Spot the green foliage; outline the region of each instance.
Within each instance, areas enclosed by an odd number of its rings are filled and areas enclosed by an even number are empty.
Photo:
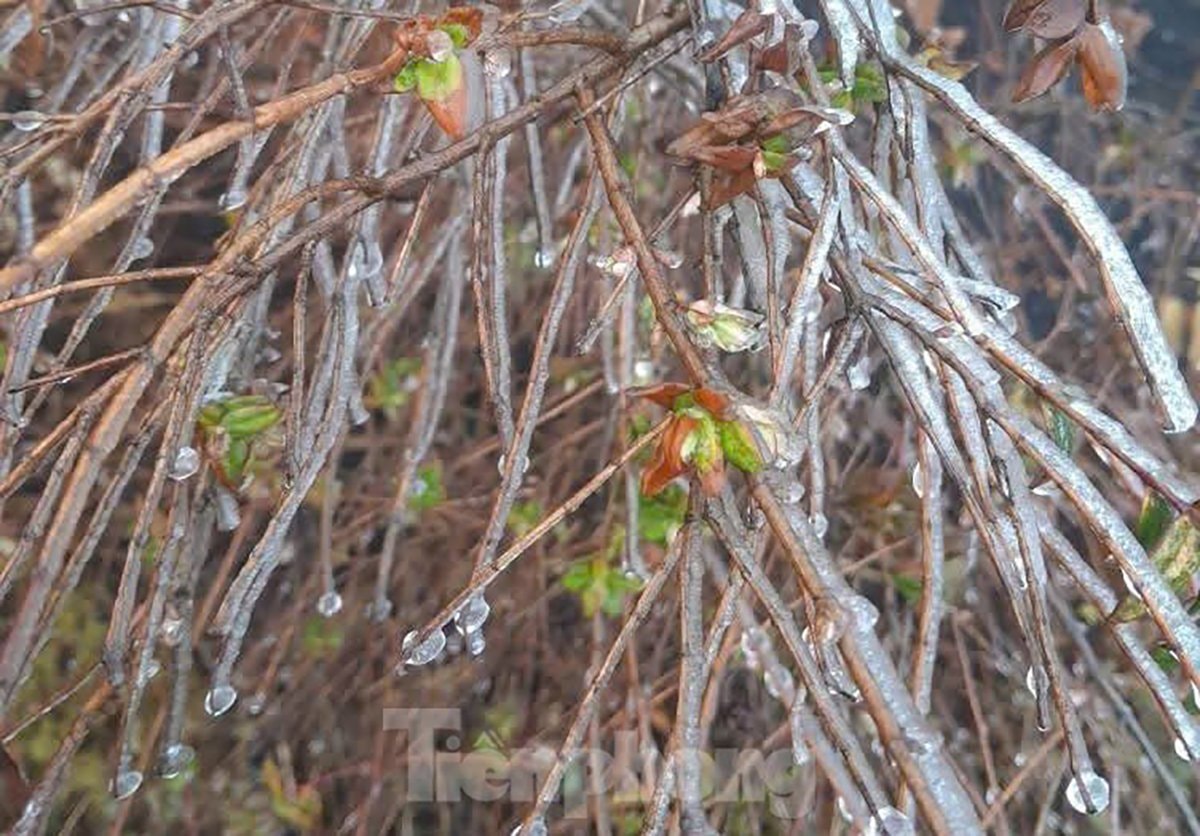
[[[1168,584],[1180,596],[1188,592],[1191,579],[1200,567],[1200,533],[1187,517],[1180,516],[1169,526],[1151,555],[1153,563]],[[1123,600],[1112,615],[1113,619],[1124,622],[1139,618],[1147,612],[1145,605],[1137,596],[1131,594]],[[1147,523],[1147,529],[1157,524]]]
[[[197,421],[198,432],[203,438],[206,451],[226,485],[236,490],[242,487],[256,460],[256,447],[267,439],[268,434],[282,420],[282,411],[264,395],[237,395],[206,403],[200,412]]]
[[[720,444],[726,460],[741,470],[748,473],[757,473],[763,469],[763,460],[747,429],[737,421],[717,421],[717,427]]]
[[[269,757],[262,765],[262,780],[270,795],[272,811],[279,821],[302,832],[311,832],[317,829],[321,822],[322,802],[318,789],[310,784],[297,787],[294,796],[288,794],[279,767]]]
[[[508,515],[507,525],[511,533],[517,537],[522,537],[534,528],[543,515],[543,510],[539,502],[535,500],[526,500],[514,504]]]
[[[641,588],[641,580],[625,575],[615,563],[615,557],[621,552],[624,530],[617,526],[608,549],[573,564],[561,580],[563,587],[578,595],[586,615],[590,617],[600,611],[611,617],[619,617],[623,611],[627,594]]]
[[[420,358],[410,357],[400,357],[385,364],[382,369],[369,380],[367,394],[365,401],[368,408],[382,411],[390,422],[399,419],[400,410],[408,404],[412,393],[417,387],[422,364]]]
[[[393,88],[400,93],[415,91],[422,100],[439,102],[448,99],[463,86],[463,68],[460,60],[454,52],[441,61],[424,58],[413,59],[404,66],[393,79]],[[448,27],[457,27],[451,23]],[[454,34],[450,33],[453,41]]]
[[[1152,491],[1145,496],[1139,517],[1133,533],[1144,548],[1151,549],[1158,545],[1170,525],[1173,514],[1171,508],[1164,498]]]
[[[445,501],[446,495],[442,477],[442,469],[440,463],[432,463],[419,468],[409,493],[409,508],[418,514],[437,507]]]
[[[314,615],[305,620],[302,630],[301,645],[305,656],[312,658],[319,658],[329,656],[335,653],[340,649],[345,637],[344,630],[338,626],[338,621],[318,615]]]
[[[687,506],[687,491],[677,484],[672,484],[653,497],[646,497],[639,492],[638,497],[639,505],[638,522],[639,536],[644,541],[665,547],[682,526]]]
[[[902,599],[909,605],[916,605],[920,603],[923,589],[923,580],[904,574],[892,574],[890,578],[893,586]]]
[[[456,49],[461,49],[466,46],[470,36],[468,28],[464,25],[459,23],[447,22],[436,27],[449,35],[453,44]]]
[[[1049,402],[1043,401],[1042,408],[1045,425],[1047,431],[1056,445],[1064,452],[1070,455],[1073,451],[1075,439],[1075,426],[1064,414]]]
[[[820,78],[826,85],[838,88],[830,100],[832,106],[853,111],[857,106],[883,102],[887,97],[886,84],[881,70],[872,63],[861,63],[856,66],[854,85],[849,89],[844,89],[839,77],[838,69],[831,65],[823,66],[819,71]]]

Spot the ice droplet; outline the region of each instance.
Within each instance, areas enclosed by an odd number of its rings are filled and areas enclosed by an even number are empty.
[[[1200,757],[1200,733],[1195,725],[1183,730],[1183,734],[1174,741],[1174,750],[1177,756],[1184,761],[1191,761]]]
[[[198,472],[200,465],[200,456],[196,449],[190,446],[184,446],[179,448],[167,474],[172,480],[181,481],[186,480]]]
[[[430,663],[441,653],[446,643],[445,633],[438,628],[430,634],[419,646],[416,642],[418,631],[410,631],[404,638],[402,642],[402,662],[407,665],[420,666]]]
[[[243,188],[232,188],[222,195],[219,200],[218,205],[222,212],[227,212],[234,211],[244,206],[248,199],[248,192]]]
[[[530,464],[528,455],[523,454],[519,462],[517,476],[523,476],[528,470]],[[502,476],[507,460],[506,455],[502,454],[497,458],[497,467],[498,471]]]
[[[143,781],[143,776],[141,772],[136,770],[121,770],[114,779],[112,785],[112,792],[114,797],[119,800],[127,798],[136,792],[140,787]]]
[[[231,492],[223,488],[218,488],[215,493],[216,523],[218,531],[227,532],[237,529],[240,524],[240,511],[237,497]]]
[[[1035,670],[1031,665],[1026,672],[1025,683],[1028,691],[1036,698],[1038,694],[1037,682]]]
[[[317,602],[316,608],[319,614],[325,618],[329,618],[337,614],[343,608],[343,600],[340,594],[335,590],[329,590],[320,596]]]
[[[34,110],[24,110],[13,114],[11,121],[14,128],[19,131],[26,132],[31,132],[41,127],[47,120],[45,114]]]
[[[195,753],[192,747],[182,744],[176,743],[165,748],[160,757],[158,768],[159,776],[165,779],[171,779],[178,776],[194,758]]]
[[[920,461],[914,465],[912,472],[911,483],[914,492],[918,498],[923,498],[923,473]]]
[[[836,807],[838,812],[842,819],[848,822],[853,822],[853,817],[846,802],[844,797],[840,796],[837,798]]]
[[[871,379],[869,363],[869,357],[863,356],[850,367],[847,371],[847,379],[851,389],[857,391],[861,391],[867,389],[870,384]]]
[[[152,255],[154,251],[154,243],[149,237],[143,236],[137,239],[133,245],[131,251],[131,260],[136,261],[145,259]]]
[[[140,679],[143,686],[155,677],[161,670],[161,665],[158,660],[152,658],[146,666],[140,671]]]
[[[915,832],[912,823],[906,815],[895,807],[882,807],[871,820],[865,832],[870,836],[907,836]]]
[[[490,606],[481,592],[470,597],[455,615],[455,623],[459,632],[466,635],[479,631],[486,621],[490,613]]]
[[[226,684],[216,686],[209,690],[205,697],[204,706],[206,713],[213,717],[218,717],[224,714],[233,706],[237,699],[237,691],[231,686]]]
[[[486,648],[486,640],[482,630],[476,630],[466,634],[466,643],[467,649],[472,657],[478,657],[482,655]]]
[[[542,269],[547,269],[554,265],[556,260],[556,254],[552,248],[539,248],[535,253],[534,258],[534,262],[536,266]]]
[[[1109,786],[1108,781],[1094,771],[1089,769],[1082,771],[1071,779],[1065,791],[1067,800],[1071,807],[1078,812],[1090,815],[1096,815],[1106,809],[1109,803]]]
[[[823,539],[828,531],[828,519],[824,513],[818,512],[810,517],[810,523],[817,537]]]
[[[169,647],[177,646],[181,640],[184,625],[182,619],[175,617],[168,617],[163,620],[160,633],[162,642]]]

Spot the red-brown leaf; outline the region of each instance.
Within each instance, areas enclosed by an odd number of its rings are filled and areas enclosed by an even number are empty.
[[[30,788],[18,763],[3,746],[0,746],[0,828],[7,832],[10,827],[18,821],[30,796]]]
[[[1004,19],[1004,29],[1010,32],[1025,30],[1038,37],[1049,40],[1072,36],[1084,21],[1086,9],[1086,0],[1017,0],[1010,7]]]
[[[1088,22],[1078,36],[1080,43],[1078,58],[1084,95],[1091,107],[1099,111],[1117,111],[1124,106],[1127,88],[1127,72],[1124,54],[1120,46],[1110,40],[1100,26]]]
[[[1013,101],[1017,103],[1042,95],[1065,77],[1079,49],[1079,42],[1073,38],[1051,44],[1033,57],[1025,69],[1013,92]]]
[[[753,168],[749,168],[736,174],[722,173],[714,178],[706,200],[702,202],[702,208],[709,211],[719,208],[735,198],[752,190],[757,182]]]
[[[718,419],[724,420],[728,419],[729,400],[726,396],[712,389],[702,387],[695,390],[694,396],[697,404]]]
[[[467,85],[465,79],[452,94],[443,100],[427,99],[422,100],[435,121],[450,138],[456,141],[465,137],[468,108],[468,100]]]
[[[755,9],[746,9],[734,22],[728,31],[712,45],[705,50],[698,56],[698,60],[703,63],[708,63],[718,59],[735,47],[747,41],[766,30],[767,26],[767,18]]]
[[[675,399],[691,389],[688,384],[669,382],[648,386],[630,388],[629,392],[634,396],[646,399],[667,409],[673,408]]]
[[[662,491],[670,482],[683,473],[683,469],[674,467],[667,461],[661,446],[655,448],[654,456],[648,466],[643,470],[640,481],[640,489],[642,494],[647,497],[653,497]]]

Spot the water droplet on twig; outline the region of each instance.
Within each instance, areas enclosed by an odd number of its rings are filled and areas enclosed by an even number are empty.
[[[420,666],[427,664],[435,660],[445,647],[446,639],[443,630],[437,629],[432,632],[419,646],[416,642],[418,631],[410,631],[404,638],[402,642],[402,663],[407,665]]]
[[[188,479],[198,471],[200,466],[200,456],[195,448],[188,446],[184,446],[179,448],[168,472],[168,477],[179,482]]]
[[[329,618],[337,614],[343,608],[343,600],[340,594],[335,590],[329,590],[320,596],[317,602],[316,608],[319,614],[325,618]]]
[[[182,744],[176,743],[165,748],[160,757],[158,768],[158,775],[165,779],[171,779],[177,777],[194,759],[195,753],[192,747]]]
[[[1066,798],[1071,807],[1078,812],[1090,815],[1095,815],[1105,810],[1109,803],[1109,785],[1107,780],[1091,769],[1082,771],[1071,779],[1065,791]]]
[[[206,694],[204,702],[205,711],[212,717],[218,717],[224,714],[233,706],[237,699],[237,692],[231,685],[223,684],[214,687]]]
[[[112,792],[114,797],[119,800],[127,798],[135,793],[140,787],[143,781],[143,776],[141,772],[136,770],[121,770],[114,779],[112,785]]]
[[[45,114],[34,110],[24,110],[13,114],[11,121],[14,128],[19,131],[26,132],[31,132],[41,127],[47,120]]]

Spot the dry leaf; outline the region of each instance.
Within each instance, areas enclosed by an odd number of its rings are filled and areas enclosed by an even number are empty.
[[[1065,77],[1079,50],[1079,43],[1073,38],[1051,44],[1033,57],[1025,69],[1013,92],[1013,101],[1017,103],[1042,95]]]

